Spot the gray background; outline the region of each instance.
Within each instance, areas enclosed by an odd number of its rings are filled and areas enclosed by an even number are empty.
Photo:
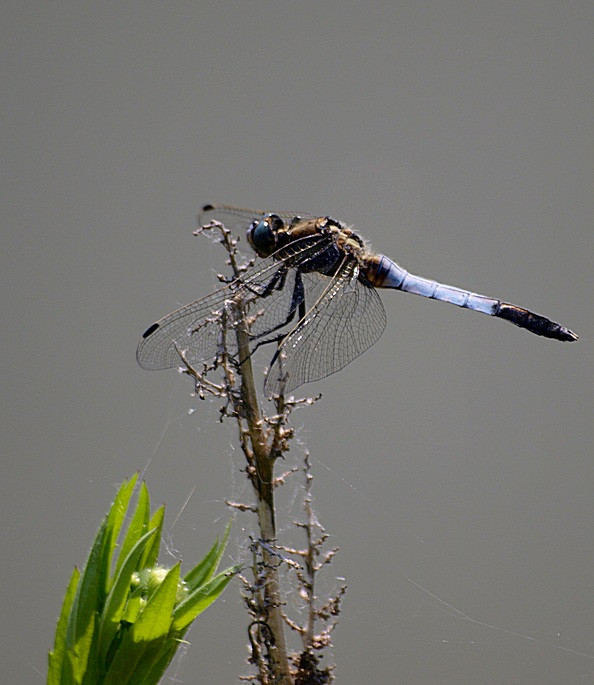
[[[170,550],[189,563],[203,553],[229,517],[223,498],[248,499],[232,424],[220,428],[215,406],[190,397],[190,383],[175,372],[145,373],[133,356],[139,335],[153,320],[211,290],[225,258],[217,246],[191,235],[200,204],[217,202],[336,215],[359,228],[375,247],[417,273],[505,299],[558,319],[582,335],[574,346],[540,339],[501,321],[399,293],[382,293],[389,320],[385,334],[373,349],[340,373],[306,389],[325,393],[321,403],[294,416],[300,433],[287,464],[299,463],[302,444],[313,453],[317,513],[341,550],[319,590],[336,588],[344,575],[349,587],[332,654],[341,685],[371,681],[428,684],[578,684],[594,682],[592,403],[592,5],[588,2],[433,2],[2,3],[2,385],[4,389],[2,479],[2,676],[6,682],[42,683],[60,601],[73,565],[80,564],[118,482],[151,460],[146,476],[156,505],[167,501]],[[229,684],[245,671],[247,620],[234,585],[189,634],[192,646],[171,672],[181,683]],[[296,477],[286,486],[280,518],[283,529],[299,514],[300,482]],[[253,521],[245,514],[236,520],[228,555],[239,560]]]

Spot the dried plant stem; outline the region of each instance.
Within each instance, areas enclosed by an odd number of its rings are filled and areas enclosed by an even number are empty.
[[[265,665],[259,658],[261,683],[273,682],[282,685],[293,685],[286,645],[278,569],[280,559],[272,554],[270,545],[275,545],[277,537],[274,502],[274,468],[275,454],[268,440],[268,431],[264,426],[259,409],[251,361],[248,329],[244,314],[235,329],[241,366],[241,409],[247,428],[252,453],[246,453],[248,464],[248,471],[257,499],[257,515],[262,540],[265,544],[261,546],[263,565],[266,574],[264,586],[264,600],[267,612],[266,621],[271,634],[272,680],[269,673],[263,672]]]
[[[310,466],[309,454],[305,453],[305,465],[306,493],[304,499],[304,505],[306,516],[306,521],[303,527],[306,533],[307,549],[304,559],[307,577],[307,581],[304,586],[305,591],[307,594],[307,605],[308,609],[307,618],[303,639],[305,650],[311,650],[314,644],[314,633],[316,615],[315,608],[315,578],[316,572],[315,559],[316,551],[319,551],[319,543],[317,546],[314,537],[315,519],[312,506],[311,481],[312,479]]]
[[[323,565],[330,563],[337,549],[324,550],[328,535],[318,521],[312,506],[312,477],[309,455],[305,454],[304,471],[305,476],[304,521],[294,523],[306,533],[306,544],[302,550],[279,544],[276,526],[274,497],[275,489],[296,471],[296,466],[275,478],[274,469],[277,458],[287,452],[294,432],[289,423],[289,416],[296,407],[314,404],[320,397],[287,400],[282,393],[275,397],[276,414],[268,417],[259,407],[253,372],[250,328],[265,310],[246,313],[258,296],[258,283],[251,289],[229,287],[229,298],[221,309],[213,312],[213,320],[219,320],[222,338],[219,353],[212,364],[197,370],[186,357],[184,350],[178,349],[186,373],[194,379],[196,393],[202,400],[208,395],[223,399],[219,418],[234,417],[237,422],[239,442],[247,463],[246,472],[255,493],[256,503],[227,502],[235,510],[256,512],[260,534],[250,547],[253,556],[252,577],[240,576],[244,584],[244,598],[251,621],[248,630],[251,653],[249,663],[256,667],[257,673],[241,676],[239,680],[267,685],[325,685],[334,681],[333,666],[320,667],[321,652],[331,645],[331,635],[336,623],[345,586],[321,606],[315,593],[316,575]],[[219,275],[220,281],[237,286],[248,267],[239,265],[236,240],[224,225],[215,221],[196,232],[218,229],[234,275],[231,281]],[[305,600],[306,612],[303,622],[292,619],[282,598],[279,578],[281,566],[296,583],[299,597]],[[302,651],[289,654],[285,633],[287,627],[302,640]],[[223,370],[221,384],[207,380],[206,375],[218,368]],[[316,635],[316,622],[325,627]]]

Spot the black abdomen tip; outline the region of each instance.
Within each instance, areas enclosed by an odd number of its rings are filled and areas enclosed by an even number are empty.
[[[557,340],[561,341],[572,342],[577,340],[578,336],[570,330],[552,321],[547,318],[512,304],[506,303],[501,303],[498,310],[495,315],[506,320],[535,334]]]

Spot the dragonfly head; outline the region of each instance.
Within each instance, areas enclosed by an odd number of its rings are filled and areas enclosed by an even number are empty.
[[[285,224],[281,217],[275,214],[268,214],[260,219],[255,219],[247,230],[247,238],[249,243],[256,253],[261,257],[268,257],[278,249],[278,234],[285,228]]]

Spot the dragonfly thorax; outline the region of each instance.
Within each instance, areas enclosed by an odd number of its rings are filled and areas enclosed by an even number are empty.
[[[329,217],[307,218],[296,216],[289,220],[285,220],[277,214],[268,214],[260,218],[254,219],[247,230],[247,238],[250,245],[259,256],[265,258],[277,252],[280,260],[286,257],[285,253],[281,249],[291,244],[296,244],[300,241],[316,237],[321,239],[324,235],[329,241],[328,250],[333,253],[337,250],[341,253],[353,255],[358,261],[362,261],[365,251],[364,242],[357,234],[336,220]]]

